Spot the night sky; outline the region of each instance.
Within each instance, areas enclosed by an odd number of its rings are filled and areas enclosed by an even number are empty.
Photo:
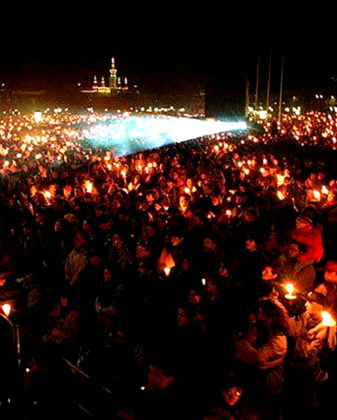
[[[204,4],[190,10],[173,3],[158,5],[156,9],[142,5],[135,6],[127,3],[117,6],[98,4],[70,6],[54,3],[49,9],[30,4],[17,11],[8,11],[8,23],[4,13],[2,17],[6,22],[1,27],[1,39],[2,59],[0,63],[0,82],[12,88],[23,88],[74,89],[79,82],[84,87],[91,86],[93,75],[108,77],[111,56],[115,56],[116,64],[120,76],[128,76],[130,85],[138,84],[143,92],[189,92],[203,86],[206,82],[228,80],[239,74],[248,73],[254,85],[257,55],[261,54],[261,84],[267,77],[269,53],[273,51],[272,83],[276,86],[279,82],[281,51],[285,52],[285,87],[310,86],[331,83],[337,76],[337,59],[332,26],[317,15],[308,19],[287,10],[282,15],[273,11],[267,17],[257,10],[248,11],[236,6],[222,8]]]

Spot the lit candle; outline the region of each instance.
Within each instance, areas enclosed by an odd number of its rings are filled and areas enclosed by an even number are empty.
[[[293,294],[294,290],[294,285],[291,283],[287,283],[285,286],[286,291],[288,292],[285,296],[285,298],[291,301],[292,300],[296,299],[296,295]]]
[[[164,266],[164,272],[167,277],[170,275],[171,268],[170,268],[166,266],[165,268]]]

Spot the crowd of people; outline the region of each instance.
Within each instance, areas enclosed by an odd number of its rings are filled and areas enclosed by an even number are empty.
[[[336,383],[335,360],[337,305],[337,175],[335,167],[334,132],[337,120],[327,113],[310,114],[284,119],[281,123],[261,122],[247,132],[215,135],[117,158],[111,152],[89,153],[91,159],[76,160],[76,165],[44,166],[41,159],[36,171],[4,171],[0,187],[0,297],[2,303],[11,303],[23,334],[28,337],[31,360],[22,382],[22,392],[26,411],[33,410],[29,402],[45,398],[50,361],[62,356],[112,391],[113,397],[106,418],[123,419],[261,419],[324,418],[333,400],[333,389]]]

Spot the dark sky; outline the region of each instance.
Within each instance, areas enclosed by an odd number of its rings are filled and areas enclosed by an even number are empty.
[[[225,80],[247,71],[254,84],[257,54],[261,54],[261,77],[266,79],[269,54],[273,50],[272,76],[276,85],[279,79],[281,51],[285,52],[285,83],[288,87],[324,83],[337,75],[337,61],[334,44],[333,27],[316,13],[310,19],[287,9],[281,13],[272,11],[266,16],[262,10],[246,10],[243,4],[229,7],[227,3],[220,5],[204,4],[183,9],[180,3],[160,3],[157,7],[131,4],[116,5],[110,2],[108,6],[102,3],[72,6],[60,3],[54,3],[46,7],[30,4],[7,12],[2,14],[3,24],[0,29],[2,58],[0,64],[0,78],[10,86],[36,88],[42,87],[63,88],[72,88],[79,82],[90,85],[94,74],[107,76],[111,57],[115,55],[116,65],[121,76],[127,75],[131,84],[137,84],[145,91],[188,91],[209,81]]]

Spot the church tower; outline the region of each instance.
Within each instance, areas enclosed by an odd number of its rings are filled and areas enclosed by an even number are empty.
[[[93,89],[96,90],[97,90],[97,77],[95,74],[93,84]]]
[[[111,62],[110,74],[109,81],[109,86],[112,92],[116,90],[117,90],[117,70],[115,67],[115,62],[114,57],[112,57]]]

